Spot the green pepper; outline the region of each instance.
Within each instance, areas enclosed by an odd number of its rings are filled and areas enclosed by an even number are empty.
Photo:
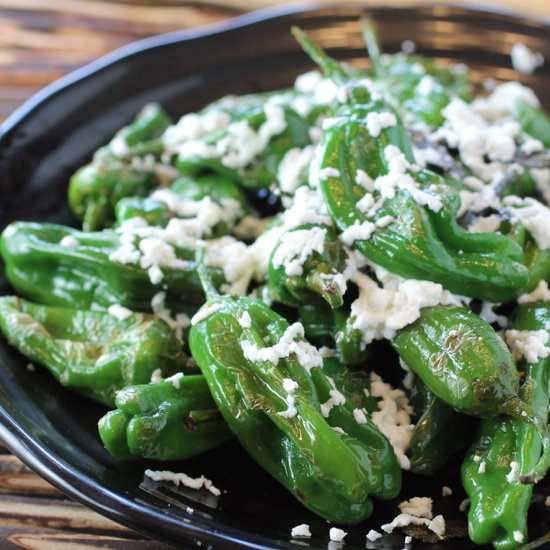
[[[259,300],[216,295],[212,287],[205,284],[209,299],[197,315],[197,321],[190,331],[189,342],[193,356],[204,374],[213,397],[229,427],[252,457],[307,507],[327,520],[351,524],[360,522],[371,514],[373,505],[370,497],[391,498],[397,494],[400,487],[401,471],[390,443],[366,417],[363,424],[357,423],[354,417],[355,404],[344,396],[321,370],[322,358],[314,348],[303,339],[303,329],[300,324],[291,325]]]
[[[540,426],[539,419],[533,411],[518,395],[520,377],[507,346],[488,323],[466,308],[442,306],[436,306],[423,309],[418,320],[400,330],[391,342],[400,357],[421,379],[434,394],[457,411],[476,416],[491,417],[501,413],[520,418]]]
[[[159,155],[162,151],[161,134],[170,125],[170,120],[158,104],[150,104],[145,107],[131,124],[118,132],[110,143],[97,151],[91,163],[79,169],[71,178],[68,193],[69,206],[75,215],[82,220],[84,230],[91,231],[113,225],[115,204],[122,198],[129,196],[145,196],[160,183],[155,172],[154,159],[152,163],[142,157],[146,155]],[[132,163],[132,158],[138,159]]]
[[[143,260],[140,247],[146,238],[130,235],[131,241],[125,239],[124,234],[113,230],[89,233],[82,232],[60,225],[19,222],[10,225],[5,229],[0,240],[0,252],[6,264],[6,275],[11,285],[22,295],[38,303],[80,308],[88,308],[94,306],[108,307],[112,304],[117,303],[136,311],[151,311],[153,298],[160,292],[165,292],[165,302],[175,311],[181,313],[188,311],[193,303],[203,303],[203,293],[195,270],[194,251],[158,240],[148,241],[155,250],[165,246],[170,262],[157,268]],[[213,268],[213,272],[221,282],[223,278],[221,271]]]
[[[463,461],[461,472],[463,485],[470,499],[470,507],[468,517],[470,538],[477,544],[491,544],[499,550],[514,549],[527,540],[527,513],[534,485],[521,483],[521,476],[529,473],[537,467],[542,451],[542,444],[537,429],[512,417],[499,417],[482,420],[476,439]],[[525,374],[525,381],[519,394],[546,422],[549,402],[548,387],[550,372],[550,357],[533,363],[522,360],[518,366]],[[518,330],[547,330],[550,334],[550,303],[521,304],[517,309],[512,327]]]
[[[191,214],[182,210],[189,210],[193,203],[197,203],[203,199],[212,200],[222,208],[228,209],[233,208],[236,212],[234,219],[220,222],[213,227],[209,235],[213,237],[228,234],[235,222],[246,215],[250,215],[254,212],[244,192],[238,184],[224,176],[217,174],[208,173],[194,178],[188,177],[180,177],[170,185],[169,189],[162,189],[145,198],[135,197],[122,198],[116,205],[116,216],[117,226],[132,218],[137,217],[144,218],[151,225],[165,227],[171,218],[180,216],[187,217]],[[179,205],[182,211],[177,210]]]
[[[181,460],[198,455],[218,446],[232,437],[211,396],[203,375],[185,375],[178,373],[170,379],[160,382],[126,387],[116,394],[115,404],[116,408],[101,418],[98,425],[100,436],[106,449],[115,457],[121,459],[134,459],[138,458],[168,461]]]
[[[282,234],[272,252],[268,272],[268,282],[278,301],[286,305],[297,307],[303,303],[319,303],[323,300],[333,308],[342,306],[346,283],[342,274],[347,256],[334,229],[325,225],[304,224],[296,227]]]
[[[466,446],[474,423],[474,418],[459,413],[433,394],[417,376],[412,390],[410,400],[417,417],[412,435],[408,454],[410,459],[410,471],[417,474],[431,475],[437,471],[446,463],[450,456]]]
[[[454,97],[459,97],[466,101],[471,101],[473,88],[467,73],[439,66],[433,59],[418,55],[402,53],[391,55],[381,55],[381,47],[373,21],[369,19],[362,19],[363,37],[366,43],[373,70],[373,80],[376,86],[393,107],[411,123],[419,122],[437,127],[444,123],[442,111]]]
[[[520,246],[504,235],[485,233],[469,233],[458,225],[455,217],[461,202],[458,193],[439,176],[426,170],[413,170],[414,161],[410,139],[395,113],[382,100],[373,100],[368,89],[359,84],[349,84],[345,72],[305,35],[295,32],[304,49],[328,72],[348,86],[348,102],[335,112],[332,124],[324,133],[318,164],[320,187],[330,214],[341,231],[344,242],[351,245],[372,261],[403,277],[433,281],[458,294],[498,302],[509,300],[528,283],[528,272],[523,263],[523,252]],[[392,123],[375,137],[369,131],[369,122],[382,115],[388,116]],[[371,180],[380,177],[380,186]]]
[[[44,365],[61,384],[100,403],[113,406],[116,392],[127,385],[149,382],[154,371],[158,369],[166,376],[181,370],[187,361],[171,328],[163,321],[153,316],[135,313],[122,320],[106,312],[42,306],[14,297],[0,297],[0,329],[9,342],[30,360]]]

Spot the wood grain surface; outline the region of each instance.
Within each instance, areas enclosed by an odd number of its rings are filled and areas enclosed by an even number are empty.
[[[0,121],[38,90],[59,77],[106,53],[135,40],[156,34],[214,23],[253,9],[288,3],[265,0],[222,0],[210,2],[188,2],[179,0],[0,0]],[[5,449],[0,447],[0,549],[85,550],[100,548],[147,550],[163,550],[169,547],[161,543],[146,540],[141,536],[71,501],[31,471]],[[550,18],[550,0],[495,0],[480,3],[516,10],[525,15]],[[420,3],[416,0],[384,0],[383,4],[408,5]],[[480,4],[478,0],[454,0],[454,4]]]

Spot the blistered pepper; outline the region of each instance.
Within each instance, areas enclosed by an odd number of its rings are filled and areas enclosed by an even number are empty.
[[[117,391],[128,385],[149,382],[154,371],[159,369],[163,376],[167,376],[182,370],[187,360],[181,350],[181,345],[168,325],[156,316],[133,313],[123,320],[103,311],[87,311],[38,305],[16,297],[0,297],[0,330],[10,344],[17,348],[28,359],[44,366],[63,385],[100,403],[112,406]]]
[[[150,459],[167,461],[184,459],[198,455],[218,446],[233,437],[212,399],[206,381],[202,375],[183,375],[179,373],[169,379],[154,383],[126,387],[116,394],[115,403],[116,409],[111,411],[101,418],[98,425],[100,436],[105,447],[114,457],[121,459]]]
[[[115,204],[122,198],[129,196],[147,196],[151,190],[159,185],[154,166],[142,159],[145,155],[160,155],[162,148],[161,135],[170,123],[170,119],[158,104],[151,104],[144,107],[132,123],[118,132],[110,143],[96,152],[92,162],[79,169],[71,178],[68,193],[69,206],[75,215],[82,220],[84,230],[91,231],[108,227],[113,224]]]
[[[470,499],[470,506],[468,517],[470,538],[477,544],[491,544],[499,550],[510,550],[527,541],[527,514],[534,485],[522,483],[522,475],[528,475],[536,468],[541,456],[542,446],[538,431],[532,426],[515,418],[497,417],[482,420],[476,439],[463,461],[461,473],[463,485]],[[517,367],[525,373],[525,380],[519,394],[537,413],[542,419],[547,420],[549,399],[548,386],[550,371],[550,356],[530,364],[523,358]],[[550,335],[550,303],[540,303],[518,305],[512,327],[517,330],[533,331],[546,330]],[[544,474],[544,469],[538,473]]]
[[[320,370],[322,358],[303,338],[303,328],[299,325],[291,325],[262,302],[251,298],[218,296],[210,285],[209,299],[197,315],[195,325],[191,328],[189,342],[192,353],[207,381],[212,395],[229,427],[252,457],[307,507],[328,520],[352,524],[360,522],[371,514],[373,506],[370,497],[391,498],[399,492],[401,471],[391,445],[366,416],[364,423],[358,423],[354,417],[355,403],[336,388],[335,383]]]

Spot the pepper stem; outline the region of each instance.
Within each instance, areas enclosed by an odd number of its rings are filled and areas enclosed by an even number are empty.
[[[539,461],[530,473],[519,477],[520,482],[524,484],[530,484],[537,483],[543,477],[550,466],[550,433],[547,426],[531,407],[527,404],[518,396],[513,396],[505,401],[499,408],[499,412],[513,417],[532,425],[536,428],[541,439],[542,447],[542,454]]]
[[[220,294],[214,284],[205,264],[205,255],[206,251],[204,246],[199,246],[196,251],[195,255],[196,269],[201,285],[206,296],[207,300],[219,298]]]
[[[383,72],[383,66],[381,62],[381,48],[376,26],[373,20],[369,18],[362,18],[360,22],[363,38],[366,44],[368,53],[371,60],[373,70],[376,76],[381,76]]]
[[[343,297],[339,287],[332,276],[333,275],[332,270],[327,264],[321,263],[312,271],[306,277],[307,286],[314,292],[321,295],[333,310],[343,305]]]
[[[325,75],[339,82],[345,82],[349,80],[348,75],[341,63],[330,57],[322,47],[313,40],[310,36],[297,26],[291,26],[291,32],[297,41],[302,48],[317,65],[321,68]]]

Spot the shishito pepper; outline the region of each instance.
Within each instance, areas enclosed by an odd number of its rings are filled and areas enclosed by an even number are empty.
[[[287,305],[296,307],[303,303],[319,303],[323,300],[333,308],[342,307],[346,284],[342,272],[345,268],[346,254],[334,229],[326,225],[305,224],[295,227],[282,234],[273,250],[268,268],[268,282],[277,300]]]
[[[527,514],[534,485],[521,483],[521,475],[528,475],[536,468],[541,456],[542,444],[538,431],[532,426],[515,418],[498,417],[482,420],[475,442],[464,459],[461,472],[463,484],[470,499],[470,506],[468,517],[470,538],[477,544],[491,544],[499,550],[510,550],[527,541]],[[525,374],[525,381],[519,393],[546,422],[549,402],[548,387],[550,372],[550,357],[530,364],[523,358],[518,366]],[[516,330],[539,331],[550,331],[550,303],[521,304],[517,309],[513,326]]]
[[[160,155],[162,148],[161,135],[170,123],[170,119],[158,104],[149,104],[140,112],[132,123],[118,132],[110,143],[96,152],[91,163],[79,169],[72,177],[69,185],[68,196],[69,206],[76,216],[83,221],[84,230],[91,231],[110,226],[113,222],[115,205],[121,198],[129,196],[146,196],[159,182],[153,166],[141,158],[147,155]]]
[[[111,411],[101,418],[98,425],[100,437],[107,450],[115,457],[121,459],[134,459],[141,458],[167,461],[184,459],[198,455],[218,446],[233,437],[212,399],[207,383],[202,375],[183,375],[178,373],[170,379],[154,383],[126,387],[116,394],[115,403],[116,409]]]
[[[148,382],[153,372],[158,369],[167,376],[183,369],[186,359],[173,332],[165,322],[154,316],[135,313],[122,320],[106,312],[42,306],[14,297],[0,297],[0,329],[9,342],[31,361],[44,365],[61,384],[100,403],[112,406],[117,391],[128,385]]]
[[[172,183],[169,188],[161,190],[148,197],[127,197],[120,200],[116,206],[116,222],[118,226],[131,218],[138,217],[146,219],[149,225],[166,226],[171,218],[181,216],[189,216],[189,212],[178,211],[178,207],[188,211],[192,205],[206,198],[210,199],[223,208],[234,207],[240,210],[240,218],[252,214],[253,210],[242,188],[233,180],[219,174],[208,173],[191,178],[187,176],[181,177]],[[219,236],[228,233],[231,229],[226,221],[221,221],[213,230],[210,236]]]
[[[190,348],[208,383],[212,395],[229,427],[252,457],[307,507],[328,520],[351,524],[358,523],[370,515],[373,507],[371,497],[391,498],[399,492],[401,478],[401,470],[390,443],[367,418],[361,425],[354,419],[355,404],[338,390],[320,368],[322,359],[318,352],[303,339],[303,328],[299,324],[291,325],[259,300],[216,295],[210,287],[209,299],[197,315],[189,337]]]
[[[498,302],[509,300],[528,283],[528,270],[523,264],[522,246],[502,234],[469,233],[457,224],[456,215],[461,202],[458,193],[439,176],[426,170],[415,170],[410,139],[395,112],[382,99],[373,99],[371,93],[361,82],[351,84],[344,70],[304,34],[295,29],[295,34],[303,47],[326,72],[347,87],[348,101],[336,111],[331,125],[325,130],[320,152],[318,168],[320,187],[330,214],[341,231],[345,240],[369,259],[402,277],[433,281],[458,294]],[[376,138],[368,128],[381,116],[388,118],[390,125],[380,129]],[[375,179],[385,175],[378,187]]]
[[[5,229],[0,239],[0,253],[6,265],[6,275],[11,285],[22,295],[38,303],[80,308],[95,306],[108,307],[115,302],[136,311],[151,311],[151,300],[166,286],[164,302],[177,312],[184,312],[189,309],[189,303],[203,303],[203,293],[195,270],[194,251],[185,248],[155,240],[148,243],[158,252],[161,247],[166,247],[174,261],[158,266],[162,274],[156,284],[152,283],[149,270],[153,267],[141,261],[140,247],[145,240],[137,237],[131,246],[126,242],[127,249],[136,256],[135,261],[126,258],[127,263],[121,263],[115,254],[124,247],[123,234],[113,230],[88,233],[78,231],[62,225],[19,222],[10,225]],[[218,276],[223,279],[221,271],[213,269]]]

